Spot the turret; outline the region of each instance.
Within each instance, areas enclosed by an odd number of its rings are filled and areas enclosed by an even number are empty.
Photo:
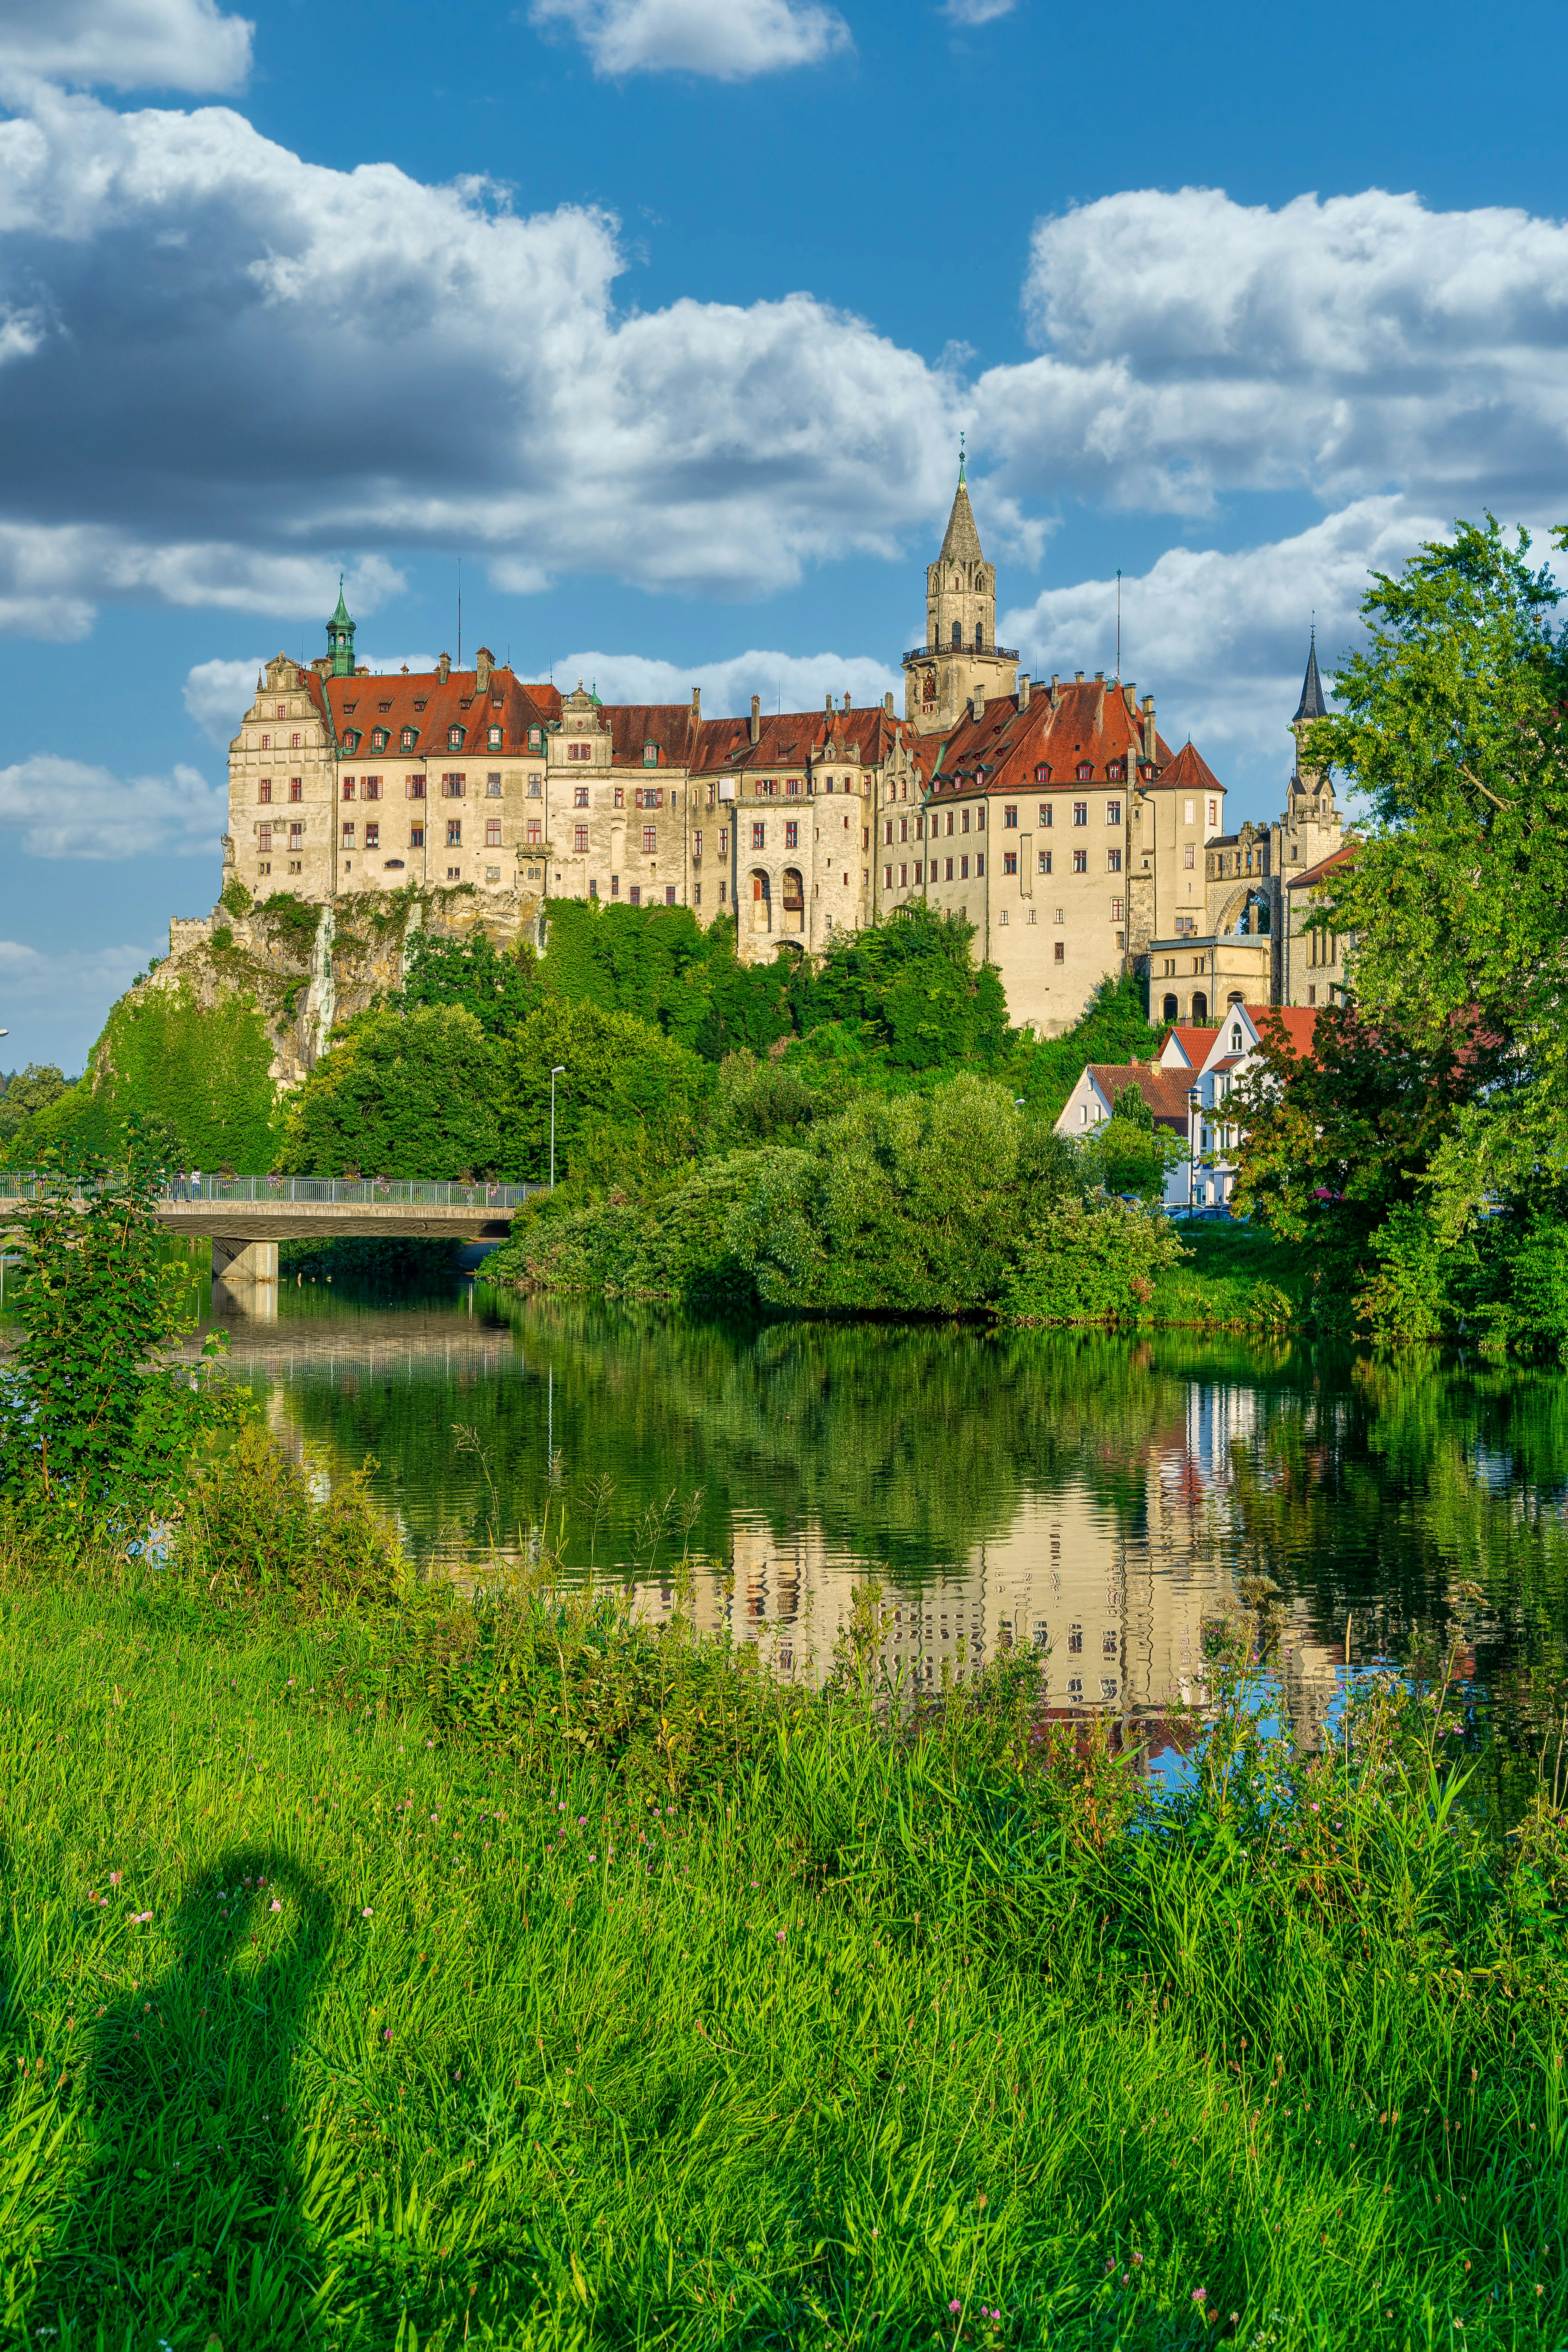
[[[355,625],[347,610],[344,599],[342,575],[340,573],[340,593],[336,608],[327,625],[329,674],[334,677],[353,676],[355,670],[354,646]]]

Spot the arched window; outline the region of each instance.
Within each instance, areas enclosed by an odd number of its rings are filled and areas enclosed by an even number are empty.
[[[1194,1024],[1201,1024],[1207,1020],[1207,997],[1202,991],[1194,993],[1192,1003],[1192,1019]]]
[[[1163,1000],[1163,1016],[1167,1022],[1175,1023],[1178,1013],[1178,1001],[1175,995],[1167,993]]]
[[[974,651],[979,652],[984,651],[983,626],[978,622],[975,625],[974,639]]]
[[[962,625],[956,621],[952,625],[952,642],[953,649],[962,650]]]
[[[1230,1035],[1230,1048],[1233,1053],[1240,1053],[1243,1049],[1243,1032],[1239,1022],[1232,1024]]]

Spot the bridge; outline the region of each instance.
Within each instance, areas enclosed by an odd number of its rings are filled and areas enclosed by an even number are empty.
[[[169,1234],[211,1241],[213,1276],[233,1283],[278,1282],[279,1242],[359,1236],[499,1240],[508,1236],[513,1214],[530,1197],[548,1188],[540,1184],[462,1183],[412,1180],[200,1175],[177,1177],[156,1208],[160,1223]],[[31,1177],[0,1173],[0,1200],[35,1198],[37,1186]]]

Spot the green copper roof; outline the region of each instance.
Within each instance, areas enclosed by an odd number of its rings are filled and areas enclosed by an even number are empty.
[[[330,625],[338,625],[346,626],[352,629],[354,625],[346,607],[343,592],[343,576],[340,573],[340,593],[336,609],[331,618]]]

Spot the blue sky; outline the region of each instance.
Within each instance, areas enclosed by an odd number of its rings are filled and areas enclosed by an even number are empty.
[[[1561,10],[1368,9],[1051,12],[1029,0],[890,7],[816,0],[521,0],[521,5],[265,5],[247,16],[207,0],[0,0],[0,1007],[5,1062],[81,1061],[115,992],[216,889],[226,740],[261,656],[319,649],[341,566],[372,662],[455,653],[459,559],[466,654],[483,639],[526,675],[592,675],[604,694],[704,694],[705,709],[879,694],[921,629],[922,573],[946,511],[960,428],[1006,635],[1037,673],[1113,665],[1116,571],[1123,572],[1123,670],[1233,786],[1233,816],[1277,808],[1310,617],[1329,656],[1349,644],[1365,572],[1483,506],[1538,529],[1568,517],[1568,254],[1558,112],[1566,43]]]

